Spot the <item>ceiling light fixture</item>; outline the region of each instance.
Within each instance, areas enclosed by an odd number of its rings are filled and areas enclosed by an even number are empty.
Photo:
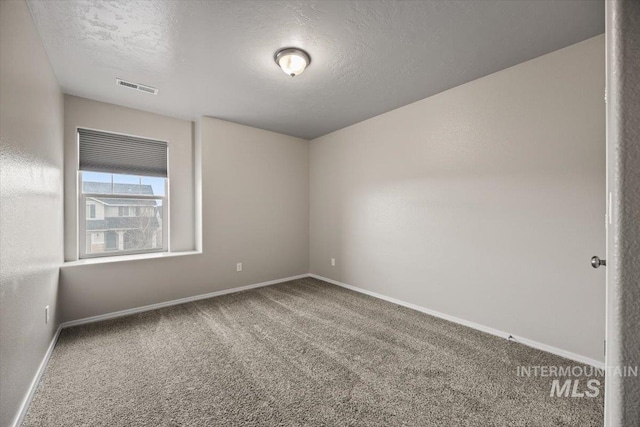
[[[297,48],[285,48],[276,52],[274,59],[280,68],[288,75],[292,77],[302,74],[311,61],[310,57],[307,52]]]

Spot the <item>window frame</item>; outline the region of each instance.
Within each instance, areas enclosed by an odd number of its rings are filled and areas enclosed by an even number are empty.
[[[77,195],[76,199],[77,227],[78,236],[76,240],[78,247],[78,259],[83,259],[124,256],[128,255],[145,254],[152,254],[165,252],[169,252],[170,242],[169,243],[170,229],[169,205],[170,201],[169,192],[170,185],[169,156],[169,142],[165,140],[154,139],[133,135],[84,127],[76,127],[76,152],[79,157],[79,134],[78,129],[85,129],[157,141],[162,141],[167,143],[167,176],[164,180],[165,190],[163,195],[108,194],[96,193],[83,193],[83,187],[82,170],[79,169],[79,162],[76,160],[76,181]],[[121,199],[146,200],[162,200],[162,247],[153,249],[127,250],[92,254],[87,252],[87,234],[86,227],[87,219],[86,204],[87,198],[95,198],[98,197],[111,197]],[[118,175],[122,173],[111,173]],[[106,245],[106,234],[105,236],[105,247]]]

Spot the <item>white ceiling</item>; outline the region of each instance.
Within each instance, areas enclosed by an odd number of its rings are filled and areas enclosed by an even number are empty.
[[[59,82],[65,93],[192,120],[207,115],[291,135],[311,139],[604,32],[604,1],[547,1],[233,1],[70,1],[28,0]],[[312,56],[312,63],[302,76],[290,78],[275,65],[272,57],[279,48],[291,46],[303,48]],[[160,88],[157,96],[115,86],[116,77]]]

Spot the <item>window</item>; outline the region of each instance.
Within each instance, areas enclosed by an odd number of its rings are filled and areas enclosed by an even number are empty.
[[[167,250],[168,225],[166,220],[168,210],[167,143],[163,142],[102,132],[78,129],[79,151],[79,204],[80,254],[81,258],[164,251]]]

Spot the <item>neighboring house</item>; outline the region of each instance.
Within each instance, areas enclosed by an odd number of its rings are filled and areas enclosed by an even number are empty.
[[[154,200],[118,198],[118,195],[128,194],[133,195],[154,195],[152,185],[122,184],[109,183],[91,182],[83,182],[83,190],[84,194],[104,194],[104,196],[86,197],[86,244],[87,252],[91,254],[142,249],[162,248],[162,207]]]

